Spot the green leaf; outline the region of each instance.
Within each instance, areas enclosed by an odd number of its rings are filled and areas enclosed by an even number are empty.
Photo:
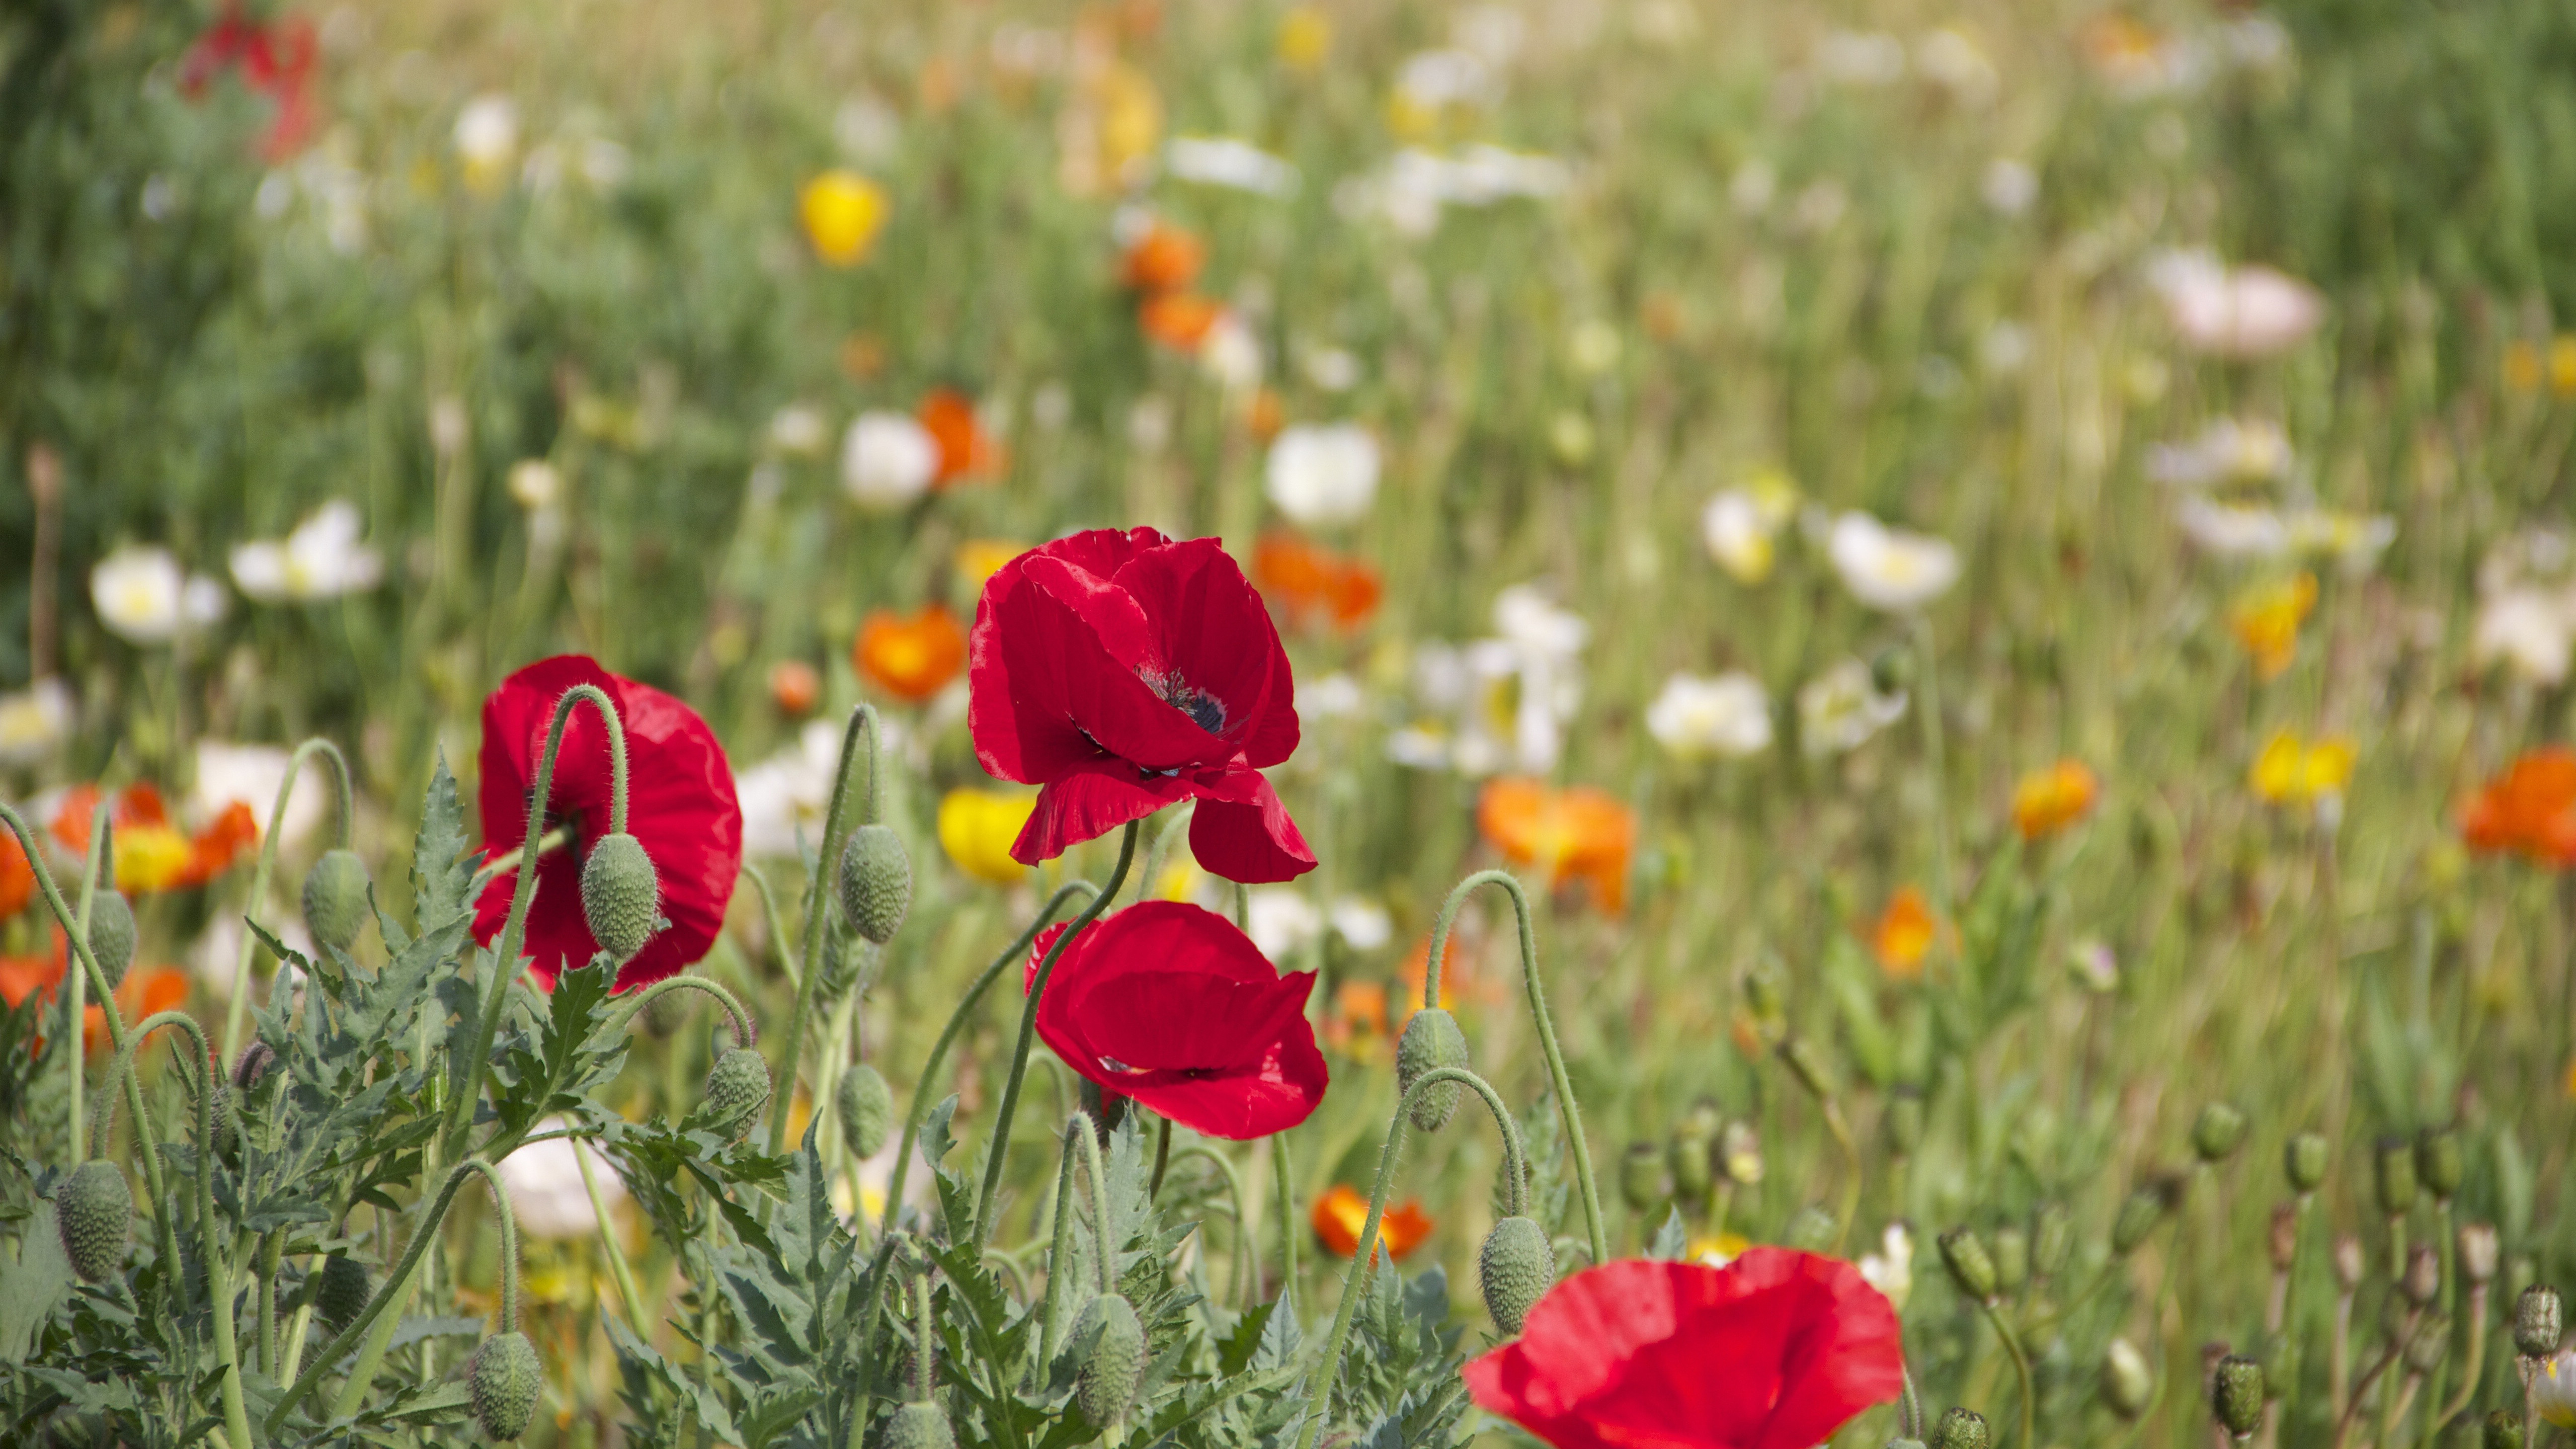
[[[424,935],[471,913],[475,859],[468,854],[470,842],[465,830],[457,786],[441,750],[423,802],[421,822],[416,834],[412,866],[416,921]]]
[[[1647,1259],[1661,1261],[1680,1261],[1688,1256],[1688,1234],[1678,1210],[1668,1210],[1667,1216],[1643,1254]]]
[[[71,1289],[73,1273],[61,1241],[52,1201],[39,1199],[20,1236],[14,1261],[0,1266],[0,1363],[24,1364],[40,1328]]]
[[[1246,1370],[1252,1363],[1268,1335],[1270,1321],[1282,1300],[1274,1299],[1245,1312],[1238,1320],[1233,1331],[1218,1346],[1218,1364],[1220,1377],[1231,1377]]]

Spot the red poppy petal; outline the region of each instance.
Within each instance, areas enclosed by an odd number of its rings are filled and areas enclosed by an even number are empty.
[[[1021,864],[1034,865],[1063,853],[1073,845],[1097,837],[1188,796],[1190,787],[1180,776],[1156,776],[1141,780],[1130,778],[1130,767],[1116,761],[1088,765],[1048,782],[1040,792],[1034,810],[1010,851]]]
[[[1125,1091],[1153,1111],[1203,1134],[1239,1141],[1264,1137],[1302,1125],[1317,1109],[1328,1086],[1328,1068],[1310,1032],[1281,1039],[1258,1071],[1249,1074],[1144,1086]]]
[[[1090,978],[1051,986],[1041,1010],[1089,1022],[1081,1038],[1115,1080],[1123,1070],[1146,1078],[1158,1073],[1226,1074],[1260,1070],[1274,1042],[1286,1038],[1291,1022],[1301,1022],[1314,977],[1304,973],[1263,983],[1233,981],[1190,965]]]
[[[1214,538],[1184,541],[1141,553],[1118,571],[1117,584],[1136,599],[1151,622],[1154,648],[1163,666],[1222,703],[1226,716],[1223,734],[1248,752],[1257,741],[1265,763],[1275,763],[1294,751],[1297,735],[1289,677],[1275,627],[1257,592]]]
[[[1033,783],[1050,777],[1048,762],[1066,754],[1080,757],[1084,744],[1051,691],[1056,675],[1048,669],[1024,679],[1014,677],[1002,645],[1028,570],[1045,560],[1056,559],[1105,578],[1137,551],[1167,541],[1151,528],[1128,531],[1099,530],[1078,534],[1018,555],[992,575],[981,590],[970,638],[970,731],[983,767],[997,778]]]
[[[1201,798],[1191,820],[1190,841],[1194,856],[1206,870],[1228,880],[1246,883],[1272,883],[1290,880],[1314,868],[1317,861],[1268,780],[1253,770],[1230,771],[1218,784],[1192,789]]]

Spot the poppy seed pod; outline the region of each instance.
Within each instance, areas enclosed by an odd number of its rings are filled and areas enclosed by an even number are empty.
[[[1498,1220],[1480,1249],[1479,1262],[1481,1289],[1490,1315],[1506,1336],[1518,1336],[1530,1307],[1555,1283],[1557,1268],[1553,1248],[1544,1229],[1531,1218],[1516,1216]]]
[[[1693,1205],[1704,1203],[1713,1189],[1715,1174],[1713,1134],[1701,1134],[1683,1130],[1675,1134],[1667,1144],[1668,1166],[1676,1197]]]
[[[2363,1279],[2366,1263],[2363,1248],[2358,1236],[2347,1234],[2336,1238],[2331,1249],[2331,1264],[2339,1286],[2348,1293],[2355,1290]]]
[[[2427,1315],[2404,1345],[2403,1356],[2407,1368],[2415,1374],[2428,1375],[2441,1364],[2448,1350],[2452,1324],[2448,1315],[2433,1311]]]
[[[1633,1212],[1644,1213],[1662,1201],[1664,1194],[1664,1169],[1663,1154],[1653,1143],[1637,1142],[1629,1145],[1622,1159],[1619,1180],[1622,1199]]]
[[[582,869],[580,890],[585,918],[594,939],[615,965],[633,959],[649,943],[660,924],[658,879],[653,864],[641,843],[632,834],[614,833],[599,838]]]
[[[1077,1341],[1096,1332],[1098,1337],[1078,1373],[1076,1396],[1086,1417],[1096,1425],[1107,1428],[1123,1424],[1131,1408],[1146,1358],[1145,1334],[1130,1302],[1122,1294],[1103,1294],[1089,1299],[1075,1323],[1074,1337]]]
[[[2125,1339],[2115,1338],[2107,1347],[2100,1367],[2099,1388],[2103,1403],[2124,1421],[2134,1421],[2145,1409],[2152,1398],[2154,1385],[2152,1369],[2143,1355]]]
[[[2514,1340],[2518,1354],[2529,1359],[2545,1358],[2557,1352],[2562,1333],[2563,1302],[2558,1291],[2548,1284],[2535,1283],[2524,1289],[2517,1299],[2513,1322]]]
[[[2212,1102],[2203,1107],[2195,1120],[2191,1134],[2193,1149],[2203,1163],[2214,1165],[2229,1159],[2242,1145],[2247,1129],[2247,1119],[2240,1110],[2227,1102]]]
[[[138,938],[137,927],[130,903],[123,894],[111,889],[100,889],[93,899],[87,937],[93,955],[111,991],[121,985],[136,953]]]
[[[880,946],[889,941],[905,920],[912,898],[913,884],[910,860],[898,835],[884,824],[867,824],[853,830],[840,856],[837,878],[839,897],[846,920],[865,939]]]
[[[2031,1274],[2031,1251],[2029,1235],[2019,1226],[2007,1224],[1996,1229],[1988,1241],[1989,1254],[1994,1264],[1998,1291],[2007,1297],[2018,1293],[2028,1284]]]
[[[362,1315],[374,1292],[371,1274],[363,1261],[344,1255],[335,1255],[325,1260],[320,1270],[321,1280],[314,1299],[315,1310],[322,1322],[336,1332],[344,1330]]]
[[[514,1330],[487,1338],[474,1353],[468,1375],[473,1417],[485,1436],[498,1442],[519,1439],[533,1420],[541,1389],[541,1369],[535,1348],[525,1334]]]
[[[2308,1131],[2295,1134],[2284,1147],[2284,1172],[2292,1191],[2302,1196],[2314,1193],[2323,1182],[2329,1165],[2330,1148],[2326,1138],[2320,1133]]]
[[[953,1430],[944,1411],[936,1402],[920,1401],[902,1405],[889,1425],[883,1442],[886,1449],[954,1449],[955,1441]]]
[[[732,1141],[742,1141],[771,1098],[771,1076],[766,1062],[755,1050],[737,1047],[720,1053],[706,1081],[700,1109],[700,1120]]]
[[[2212,1379],[2212,1408],[2217,1421],[2235,1438],[2242,1442],[2260,1427],[2265,1402],[2263,1373],[2259,1363],[2250,1357],[2231,1354],[2220,1360]]]
[[[1425,1075],[1444,1068],[1464,1068],[1468,1063],[1468,1048],[1459,1025],[1450,1012],[1435,1006],[1416,1011],[1403,1029],[1397,1052],[1397,1083],[1400,1096],[1409,1096],[1415,1084]],[[1411,1102],[1410,1119],[1415,1128],[1424,1132],[1438,1132],[1452,1119],[1460,1099],[1462,1085],[1453,1081],[1436,1084]]]
[[[1935,1429],[1931,1443],[1934,1449],[1989,1449],[1992,1433],[1984,1417],[1963,1407],[1952,1407],[1944,1412]]]
[[[2429,1243],[2417,1242],[2409,1250],[2400,1286],[2406,1297],[2418,1307],[2429,1306],[2438,1295],[2442,1276],[2440,1260],[2436,1251]]]
[[[2417,1176],[2438,1202],[2447,1202],[2456,1195],[2464,1177],[2464,1157],[2458,1132],[2454,1127],[2427,1128],[2419,1135],[2415,1149],[2415,1166]]]
[[[2373,1182],[2378,1206],[2383,1215],[2396,1218],[2411,1210],[2419,1193],[2413,1146],[2404,1138],[2384,1137],[2375,1144]]]
[[[2497,1230],[2492,1224],[2470,1223],[2461,1226],[2455,1236],[2460,1270],[2470,1283],[2482,1288],[2493,1280],[2498,1266],[2500,1246]]]
[[[2124,1256],[2135,1250],[2161,1222],[2166,1214],[2168,1204],[2166,1195],[2153,1187],[2140,1187],[2124,1198],[2115,1216],[2112,1232],[2112,1248],[2115,1255]]]
[[[134,1205],[130,1188],[121,1171],[111,1162],[95,1159],[79,1165],[55,1190],[55,1210],[62,1244],[75,1274],[86,1282],[102,1282],[116,1273],[127,1251]]]
[[[342,952],[348,951],[362,930],[370,912],[370,877],[361,859],[351,849],[335,848],[322,855],[305,877],[301,894],[302,913],[309,933],[317,943]]]
[[[1992,1302],[1999,1294],[1999,1280],[1997,1268],[1984,1243],[1972,1229],[1962,1226],[1943,1233],[1937,1239],[1940,1255],[1953,1282],[1964,1296],[1983,1302]]]
[[[884,1146],[890,1134],[893,1105],[889,1084],[873,1065],[859,1064],[843,1075],[834,1094],[844,1143],[855,1159],[873,1158]]]
[[[2482,1449],[2524,1449],[2525,1437],[2521,1419],[2509,1410],[2497,1409],[2488,1414],[2483,1426]]]

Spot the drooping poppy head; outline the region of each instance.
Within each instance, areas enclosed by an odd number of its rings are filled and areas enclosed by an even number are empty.
[[[730,766],[711,729],[691,708],[657,689],[610,674],[585,655],[546,659],[512,674],[484,702],[479,801],[487,858],[526,845],[531,793],[557,702],[575,684],[597,685],[618,706],[630,762],[628,830],[650,855],[658,879],[661,914],[670,922],[619,970],[615,988],[623,992],[676,973],[703,957],[716,937],[741,868],[743,824]],[[536,894],[527,920],[525,946],[537,984],[550,990],[559,971],[584,967],[598,950],[583,909],[579,876],[591,848],[609,829],[613,776],[606,736],[594,710],[577,705],[563,736],[539,835]],[[489,947],[502,932],[518,879],[516,866],[493,877],[477,902],[474,936]],[[559,829],[567,836],[561,846],[543,848],[544,836]]]
[[[1290,667],[1262,600],[1214,538],[1178,542],[1142,529],[1081,533],[1026,553],[998,570],[983,589],[970,639],[970,728],[983,769],[998,779],[1042,785],[1035,812],[1011,849],[1015,859],[1032,865],[1170,804],[1196,799],[1189,841],[1201,866],[1232,881],[1256,883],[1288,880],[1314,867],[1314,857],[1261,770],[1289,758],[1300,737]]]
[[[1293,1128],[1314,1112],[1328,1084],[1328,1071],[1303,1010],[1315,980],[1313,973],[1280,974],[1243,932],[1215,912],[1187,903],[1149,900],[1099,920],[1068,944],[1044,988],[1037,1015],[1037,1032],[1068,1066],[1110,1093],[1135,1099],[1164,1117],[1211,1136],[1244,1141]],[[1055,926],[1034,941],[1024,989],[1066,927]]]
[[[1683,1262],[1620,1260],[1584,1270],[1557,1283],[1530,1311],[1519,1338],[1466,1364],[1463,1377],[1477,1403],[1560,1449],[1801,1449],[1824,1443],[1855,1415],[1902,1392],[1903,1363],[1898,1321],[1887,1300],[1846,1261],[1781,1248],[1753,1246],[1721,1268]]]

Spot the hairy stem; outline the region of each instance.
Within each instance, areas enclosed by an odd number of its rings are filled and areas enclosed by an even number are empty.
[[[274,800],[243,910],[244,926],[228,996],[223,1042],[223,1058],[228,1061],[238,1052],[246,1022],[249,980],[258,942],[256,933],[249,929],[266,897],[275,863],[286,812],[300,769],[312,757],[325,759],[331,773],[337,821],[336,846],[347,849],[353,838],[354,789],[351,770],[341,750],[331,741],[317,737],[301,742],[290,756]]]
[[[882,726],[874,706],[864,703],[854,710],[846,727],[836,764],[822,845],[809,886],[800,964],[783,1057],[786,1083],[772,1100],[768,1150],[773,1154],[783,1151],[795,1085],[800,1076],[803,1039],[817,984],[819,952],[832,894],[830,885],[846,833],[845,819],[850,767],[864,731],[869,743],[866,800],[862,824],[876,821],[881,767]]]

